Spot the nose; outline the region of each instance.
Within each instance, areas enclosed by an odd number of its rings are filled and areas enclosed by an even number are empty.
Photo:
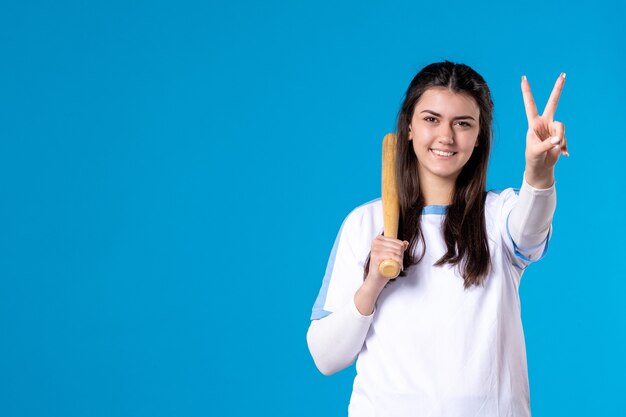
[[[454,132],[452,128],[446,124],[442,124],[441,128],[440,129],[438,137],[438,141],[443,144],[450,145],[454,143]]]

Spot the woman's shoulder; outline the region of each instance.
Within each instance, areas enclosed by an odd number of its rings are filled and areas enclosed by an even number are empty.
[[[380,198],[364,203],[352,209],[346,217],[342,226],[343,229],[351,234],[356,234],[362,237],[366,237],[375,236],[383,231],[383,221],[382,202]]]
[[[382,198],[377,198],[367,202],[360,205],[356,207],[350,212],[348,216],[374,216],[379,213],[382,213]]]
[[[502,224],[517,201],[519,190],[520,189],[510,188],[499,190],[495,189],[487,192],[485,203],[485,216],[488,222],[488,226],[494,227],[497,224]]]
[[[495,206],[502,206],[502,205],[512,201],[513,202],[516,200],[519,193],[519,189],[515,188],[507,188],[505,189],[494,189],[487,191],[486,199],[485,203],[486,207]]]
[[[361,204],[350,211],[346,218],[346,221],[350,220],[350,221],[359,223],[366,222],[371,222],[375,223],[382,220],[382,202],[381,197],[367,202],[362,204]]]

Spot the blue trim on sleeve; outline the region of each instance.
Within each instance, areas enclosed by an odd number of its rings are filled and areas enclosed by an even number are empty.
[[[506,229],[508,237],[513,245],[514,253],[518,258],[530,263],[531,262],[535,262],[542,259],[546,254],[548,249],[550,236],[551,236],[551,229],[549,230],[548,235],[544,241],[530,249],[529,250],[535,249],[541,246],[541,245],[545,245],[542,254],[536,259],[531,259],[520,252],[519,248],[512,238],[509,228],[509,219],[511,212],[507,215],[506,224]],[[520,266],[513,263],[513,265],[521,269]]]
[[[522,271],[526,269],[526,268],[519,265],[514,262],[512,262],[512,266]]]
[[[345,222],[344,220],[337,235],[330,254],[322,284],[312,310],[311,320],[319,319],[331,314],[323,309],[326,299],[329,285],[334,265],[337,250]]]
[[[381,198],[377,198],[361,205],[357,207],[344,219],[336,238],[329,258],[321,287],[316,300],[312,309],[311,320],[318,320],[333,313],[323,309],[324,305],[325,305],[328,289],[334,266],[337,250],[342,233],[344,225],[350,214],[359,208],[377,201],[381,200]]]
[[[333,313],[322,309],[318,309],[320,310],[315,310],[313,311],[311,316],[311,320],[318,320],[330,315]]]

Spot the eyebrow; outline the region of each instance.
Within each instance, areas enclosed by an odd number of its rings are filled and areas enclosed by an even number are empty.
[[[452,120],[469,119],[475,121],[475,119],[471,116],[467,115],[464,115],[456,117]],[[427,109],[420,112],[421,113],[428,113],[433,115],[437,117],[442,117],[442,115],[438,113]]]

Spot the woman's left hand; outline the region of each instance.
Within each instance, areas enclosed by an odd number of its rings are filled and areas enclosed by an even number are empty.
[[[528,129],[526,137],[526,150],[525,154],[526,162],[526,181],[535,188],[549,188],[554,182],[554,167],[560,155],[569,156],[567,149],[567,143],[565,135],[565,127],[563,123],[554,120],[554,116],[565,81],[565,72],[558,77],[542,115],[539,115],[532,94],[528,80],[523,76],[521,85],[528,125]]]

